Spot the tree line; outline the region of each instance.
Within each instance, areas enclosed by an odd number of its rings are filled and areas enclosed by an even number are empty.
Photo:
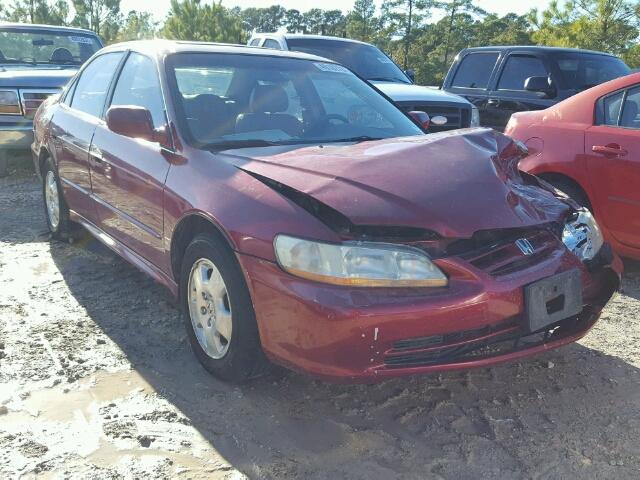
[[[500,16],[477,7],[472,0],[383,0],[379,9],[373,0],[355,0],[349,12],[316,8],[303,11],[275,5],[265,8],[226,8],[220,0],[207,3],[200,0],[171,0],[170,10],[163,22],[156,22],[149,12],[132,11],[125,13],[120,10],[120,0],[14,0],[13,4],[0,7],[0,18],[11,21],[77,26],[93,30],[108,43],[138,39],[161,38],[238,43],[245,43],[253,32],[271,32],[282,30],[292,33],[320,34],[351,38],[374,43],[385,51],[402,67],[414,69],[418,83],[433,85],[440,84],[455,54],[464,47],[491,45],[542,45],[584,48],[609,52],[621,56],[631,67],[640,67],[640,0],[568,0],[563,3],[554,0],[543,10],[533,9],[525,15],[508,14]]]

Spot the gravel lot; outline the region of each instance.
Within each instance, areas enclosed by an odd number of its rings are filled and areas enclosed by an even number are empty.
[[[321,478],[332,479],[449,478],[454,479],[501,478],[640,478],[640,264],[627,262],[623,291],[608,307],[598,327],[580,343],[525,361],[496,368],[389,381],[375,386],[334,386],[286,371],[241,387],[224,385],[207,375],[191,354],[179,315],[167,292],[90,238],[71,245],[49,240],[44,220],[39,183],[25,172],[0,181],[0,477],[95,478]]]

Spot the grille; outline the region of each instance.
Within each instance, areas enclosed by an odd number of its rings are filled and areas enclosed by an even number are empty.
[[[407,113],[410,111],[424,111],[432,118],[436,116],[442,116],[447,118],[447,123],[444,125],[437,125],[431,124],[428,131],[433,133],[461,128],[466,128],[470,126],[471,114],[470,108],[463,108],[443,105],[431,104],[421,104],[402,102],[398,102],[401,109]]]
[[[28,118],[33,118],[36,111],[43,101],[53,94],[59,93],[59,90],[49,89],[26,89],[20,91],[21,102],[23,107],[24,116]]]
[[[550,230],[531,230],[527,231],[518,230],[510,232],[504,232],[500,235],[487,233],[485,241],[481,239],[463,240],[458,245],[452,244],[449,248],[449,253],[458,256],[477,268],[493,276],[502,276],[522,270],[537,263],[542,259],[548,256],[561,247],[560,239]],[[515,242],[519,239],[527,239],[533,248],[531,255],[526,255],[519,249]]]

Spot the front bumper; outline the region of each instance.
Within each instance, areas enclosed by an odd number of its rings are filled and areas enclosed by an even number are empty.
[[[27,121],[23,120],[21,121],[0,123],[0,150],[28,150],[33,141],[34,136],[33,131],[33,125],[30,119]]]
[[[619,259],[611,254],[598,263],[587,266],[566,250],[561,250],[522,271],[497,278],[470,266],[458,258],[443,260],[446,272],[451,272],[449,287],[426,289],[352,288],[327,285],[291,276],[272,263],[252,256],[238,255],[251,292],[264,351],[276,363],[332,381],[351,383],[368,383],[391,377],[488,366],[524,357],[576,341],[587,333],[599,318],[600,312],[619,287],[622,265]],[[521,328],[524,312],[523,286],[541,279],[573,268],[579,268],[582,274],[584,309],[578,317],[562,320],[554,332],[529,335]]]

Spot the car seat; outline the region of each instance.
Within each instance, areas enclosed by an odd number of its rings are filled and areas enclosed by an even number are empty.
[[[52,63],[73,63],[74,61],[73,56],[69,50],[63,47],[55,49],[52,53],[49,61]]]
[[[237,118],[235,127],[236,133],[240,133],[270,130],[281,130],[291,136],[296,136],[300,135],[302,128],[301,122],[294,116],[289,114],[282,113],[287,111],[289,106],[289,100],[286,91],[282,86],[276,85],[256,85],[251,95],[249,105],[250,112],[240,114]]]

